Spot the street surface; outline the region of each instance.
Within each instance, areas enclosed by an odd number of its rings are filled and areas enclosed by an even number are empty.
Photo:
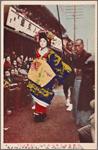
[[[9,116],[7,116],[3,119],[5,120],[4,124],[4,128],[6,128],[6,130],[4,130],[4,143],[79,143],[79,139],[77,129],[78,131],[79,126],[75,124],[74,119],[72,113],[72,111],[66,111],[67,105],[66,107],[66,102],[62,86],[60,86],[56,89],[54,89],[55,95],[50,106],[47,109],[47,117],[46,117],[44,122],[39,123],[35,123],[34,121],[33,114],[34,110],[31,109],[31,104],[29,104],[21,108],[16,111],[12,111],[14,112]]]

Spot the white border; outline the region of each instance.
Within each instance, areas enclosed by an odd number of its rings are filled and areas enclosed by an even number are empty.
[[[56,4],[61,5],[59,4],[64,5],[75,5],[73,4],[82,5],[95,4],[95,66],[96,70],[95,77],[95,98],[96,100],[95,105],[95,109],[96,125],[96,138],[95,143],[90,143],[92,144],[88,143],[84,144],[80,143],[79,144],[82,145],[83,149],[97,149],[97,2],[95,1],[56,1],[58,2],[54,1],[2,1],[1,4],[1,65],[2,63],[3,61],[3,48],[4,50],[3,43],[4,32],[3,27],[4,19],[4,15],[3,11],[4,13],[3,7],[4,5],[17,4],[23,4],[27,5],[26,4],[30,5],[30,4],[34,5],[32,4],[41,5],[46,5],[44,4],[50,5],[54,5]],[[3,143],[3,118],[4,120],[3,115],[3,87],[2,89],[3,85],[3,66],[2,64],[1,66],[1,83],[2,81],[1,86],[1,136],[2,134],[1,139],[1,147],[2,149],[6,149],[6,146],[4,145],[14,146],[14,148],[17,144],[16,143],[12,144],[14,143],[7,144],[8,143]],[[73,144],[77,144],[79,143],[70,143],[72,146]],[[39,144],[40,143],[35,144],[38,146]],[[42,147],[42,148],[39,149],[46,149]],[[54,143],[55,146],[57,143]],[[59,143],[58,143],[59,146],[61,144]],[[51,146],[54,144],[52,142],[52,145]],[[53,147],[49,147],[51,148]],[[63,146],[63,143],[62,144]],[[60,147],[59,148],[60,150]],[[67,148],[68,150],[68,147]]]

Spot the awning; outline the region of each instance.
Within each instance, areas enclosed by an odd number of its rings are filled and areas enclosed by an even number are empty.
[[[12,32],[22,36],[31,40],[35,42],[36,42],[35,38],[33,38],[21,32],[17,31],[14,30],[8,27],[5,27],[4,25],[4,29],[5,29]]]
[[[24,33],[22,33],[18,31],[16,31],[8,27],[5,27],[3,28],[9,31],[17,34],[24,37],[29,39],[36,43],[37,44],[36,40],[34,40],[36,39],[29,36]],[[63,53],[63,50],[61,50],[52,46],[50,47],[53,51],[54,50],[58,52]]]

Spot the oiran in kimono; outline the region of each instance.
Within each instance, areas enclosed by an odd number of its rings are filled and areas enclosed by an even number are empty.
[[[54,93],[52,89],[55,77],[56,78],[57,78],[60,83],[63,84],[64,84],[64,78],[73,70],[68,65],[64,63],[60,57],[52,50],[49,48],[51,44],[51,41],[54,37],[55,36],[51,33],[46,31],[42,31],[37,34],[38,36],[40,48],[37,49],[33,62],[31,64],[28,74],[29,81],[27,87],[35,102],[35,111],[33,115],[34,117],[35,122],[44,122],[45,117],[46,117],[47,108],[51,103],[52,98],[53,100],[54,94]]]

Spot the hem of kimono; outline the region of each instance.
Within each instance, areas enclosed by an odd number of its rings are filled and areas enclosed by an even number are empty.
[[[36,102],[40,105],[44,107],[46,107],[50,105],[40,100],[33,95],[31,96],[33,97],[35,102]]]

